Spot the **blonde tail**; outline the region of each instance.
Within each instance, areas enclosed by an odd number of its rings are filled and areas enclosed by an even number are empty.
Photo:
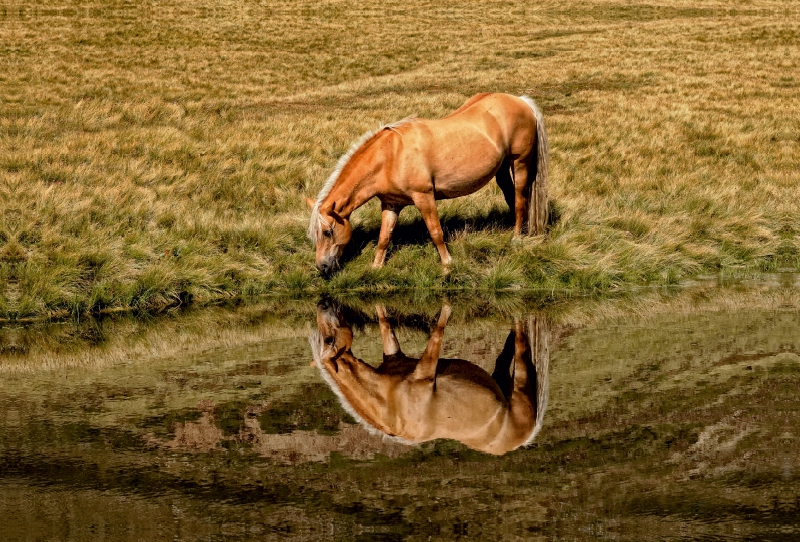
[[[536,122],[537,135],[536,172],[535,180],[529,184],[530,196],[528,210],[528,235],[534,235],[544,234],[549,217],[549,211],[547,191],[548,187],[548,172],[549,148],[543,115],[537,104],[530,98],[526,96],[519,97],[532,109]]]
[[[547,408],[549,393],[549,370],[550,348],[550,324],[545,316],[530,315],[528,319],[528,338],[531,348],[531,356],[536,375],[536,419],[534,429],[525,445],[530,445],[541,430]]]

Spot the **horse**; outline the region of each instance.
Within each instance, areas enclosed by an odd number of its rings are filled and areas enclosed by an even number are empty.
[[[383,345],[383,363],[376,369],[352,354],[353,333],[337,303],[323,300],[317,307],[317,328],[310,336],[313,360],[323,378],[337,395],[344,409],[369,431],[406,444],[415,444],[439,438],[454,439],[474,449],[495,455],[500,455],[531,443],[541,428],[546,408],[548,390],[549,328],[545,320],[531,316],[526,324],[518,319],[509,334],[491,375],[480,367],[464,359],[439,359],[445,326],[452,311],[448,304],[443,306],[424,352],[420,358],[407,357],[402,351],[382,305],[376,307]]]
[[[483,93],[472,97],[449,116],[434,120],[407,118],[363,135],[340,160],[315,200],[305,198],[311,210],[308,237],[316,247],[316,267],[325,276],[339,268],[341,256],[352,235],[350,217],[353,211],[376,196],[381,202],[381,226],[373,268],[383,267],[393,230],[402,209],[413,204],[419,209],[446,271],[452,263],[438,215],[436,201],[464,196],[475,192],[495,178],[515,219],[514,236],[520,236],[525,231],[532,236],[544,233],[548,217],[547,185],[548,181],[548,142],[542,113],[532,98],[496,93]]]

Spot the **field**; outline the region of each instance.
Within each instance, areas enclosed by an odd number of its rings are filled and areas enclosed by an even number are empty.
[[[752,276],[767,271],[800,269],[800,176],[796,167],[800,153],[800,18],[793,2],[572,2],[523,4],[495,2],[363,2],[356,9],[348,2],[241,2],[181,0],[138,7],[126,2],[13,4],[0,11],[0,280],[0,316],[11,320],[118,309],[155,309],[192,300],[200,302],[281,292],[514,289],[609,290],[632,284],[669,284],[694,275]],[[375,201],[354,214],[358,228],[351,260],[328,282],[316,274],[312,246],[305,236],[308,215],[304,197],[314,197],[341,154],[365,131],[409,115],[441,117],[481,90],[528,94],[542,106],[550,135],[552,223],[546,236],[513,240],[503,196],[493,184],[476,195],[439,206],[455,265],[446,276],[416,210],[405,210],[385,269],[370,269],[380,220]]]

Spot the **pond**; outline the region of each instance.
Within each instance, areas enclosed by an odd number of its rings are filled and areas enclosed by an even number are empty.
[[[797,449],[800,378],[800,289],[795,275],[775,275],[760,282],[723,285],[707,280],[671,290],[652,290],[595,298],[568,299],[546,294],[454,297],[269,299],[236,307],[178,311],[157,317],[125,316],[0,330],[0,523],[7,540],[318,540],[554,539],[641,539],[788,540],[800,537],[800,454]]]

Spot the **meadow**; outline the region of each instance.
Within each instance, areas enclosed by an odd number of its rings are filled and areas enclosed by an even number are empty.
[[[696,275],[739,277],[800,268],[800,176],[796,167],[800,153],[800,19],[796,3],[775,1],[547,2],[360,2],[230,2],[223,0],[178,1],[137,6],[126,2],[49,3],[47,8],[23,1],[0,9],[0,317],[13,320],[128,309],[157,309],[173,305],[281,293],[514,290],[607,291],[642,284],[671,284]],[[547,235],[513,240],[505,201],[494,183],[475,195],[439,205],[455,266],[445,276],[417,210],[404,210],[385,268],[371,269],[380,218],[376,201],[354,214],[357,229],[349,262],[329,282],[317,275],[311,243],[304,237],[309,213],[303,198],[314,197],[341,154],[364,132],[409,115],[431,118],[443,116],[482,90],[531,95],[543,108],[551,146],[551,222]]]

